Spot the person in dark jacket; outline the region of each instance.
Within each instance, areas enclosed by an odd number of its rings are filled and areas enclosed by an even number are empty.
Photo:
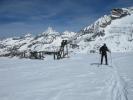
[[[104,42],[104,45],[101,47],[100,47],[99,51],[101,55],[101,65],[103,62],[103,57],[105,57],[105,61],[106,65],[108,65],[107,52],[111,52],[110,51]]]

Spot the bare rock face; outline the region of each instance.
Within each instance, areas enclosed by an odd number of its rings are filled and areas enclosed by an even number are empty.
[[[125,16],[130,14],[128,12],[128,11],[118,8],[113,9],[111,11],[111,15],[112,19],[120,18]]]

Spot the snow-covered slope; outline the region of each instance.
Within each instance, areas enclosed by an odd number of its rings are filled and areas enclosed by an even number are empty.
[[[46,60],[32,60],[13,58],[14,59],[4,58],[0,58],[0,100],[132,100],[133,98],[133,72],[132,74],[133,69],[132,64],[133,66],[132,58],[133,60],[133,53],[115,53],[111,56],[113,57],[113,62],[114,62],[112,67],[104,65],[100,65],[99,68],[97,64],[98,62],[98,55],[96,54],[85,55],[81,54],[71,56],[71,58],[67,58],[62,60],[55,61],[51,60],[54,58],[50,58],[48,57],[44,59]]]
[[[110,15],[106,15],[100,18],[95,22],[89,26],[86,27],[78,33],[77,38],[75,40],[76,43],[80,45],[80,49],[79,51],[85,52],[89,52],[91,50],[98,50],[100,46],[104,43],[106,43],[109,48],[113,51],[118,51],[122,52],[124,51],[128,52],[129,51],[133,51],[133,7],[131,7],[129,8],[113,9]]]

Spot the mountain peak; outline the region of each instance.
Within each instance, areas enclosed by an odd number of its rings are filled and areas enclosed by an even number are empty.
[[[27,33],[24,37],[32,37],[32,34],[31,33]]]
[[[44,35],[49,35],[47,34],[52,35],[59,35],[59,32],[55,31],[52,27],[49,27],[46,29],[47,30],[42,33]]]
[[[52,27],[48,27],[48,29],[44,32],[48,33],[52,33],[56,31],[55,30],[54,31]]]

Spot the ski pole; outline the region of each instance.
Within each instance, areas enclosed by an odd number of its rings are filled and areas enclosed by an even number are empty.
[[[110,51],[110,53],[111,63],[111,67],[112,65],[112,56]]]
[[[98,66],[99,68],[101,58],[101,54],[99,54],[98,59],[99,60],[98,63],[99,61]]]

